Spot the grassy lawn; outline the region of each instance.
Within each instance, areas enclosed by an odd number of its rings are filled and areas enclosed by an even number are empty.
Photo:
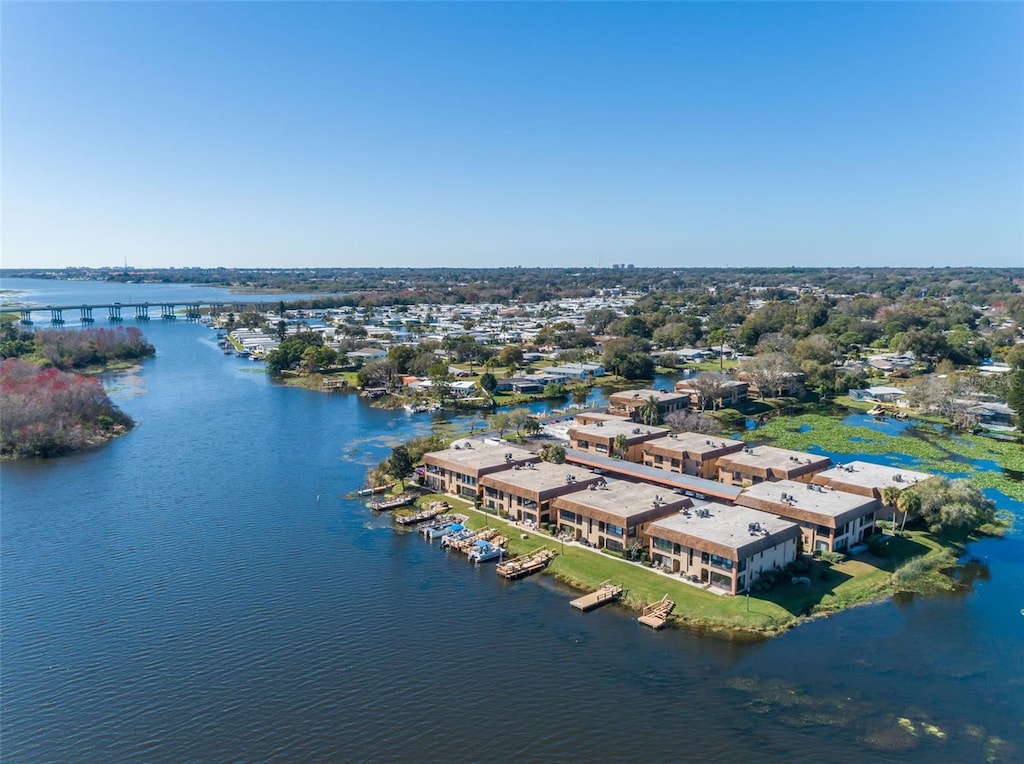
[[[595,590],[602,581],[610,579],[624,587],[623,603],[636,610],[667,596],[677,604],[671,620],[679,624],[711,630],[769,635],[786,630],[808,617],[838,612],[847,608],[874,601],[892,592],[892,573],[909,559],[920,558],[937,562],[947,560],[958,547],[942,542],[924,531],[908,531],[904,537],[885,536],[886,556],[862,555],[835,565],[814,560],[809,571],[803,574],[811,584],[780,583],[768,591],[751,593],[749,597],[719,595],[614,556],[572,544],[564,545],[546,533],[529,531],[474,508],[468,502],[440,494],[425,494],[416,503],[424,506],[435,500],[445,500],[457,511],[468,516],[467,525],[472,528],[496,527],[509,537],[507,547],[510,557],[531,552],[543,545],[559,553],[546,570],[562,581],[582,591]],[[921,585],[933,585],[933,578],[925,578]],[[397,512],[414,512],[415,507]]]

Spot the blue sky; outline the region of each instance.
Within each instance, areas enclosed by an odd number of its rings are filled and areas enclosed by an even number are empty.
[[[1024,5],[1017,3],[682,3],[636,4],[78,3],[4,2],[2,8],[2,266],[131,265],[138,266],[581,266],[631,262],[638,266],[961,265],[1024,266]]]

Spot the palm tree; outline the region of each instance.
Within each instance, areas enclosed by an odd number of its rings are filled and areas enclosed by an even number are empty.
[[[901,493],[897,502],[897,507],[903,515],[900,532],[901,536],[904,530],[908,515],[912,513],[916,514],[920,512],[922,504],[920,495],[915,491],[908,490]]]
[[[614,447],[620,458],[625,459],[626,448],[628,447],[628,439],[624,433],[618,433],[614,439]]]
[[[656,425],[660,422],[661,414],[656,397],[650,396],[646,402],[639,408],[638,413],[642,422],[645,424],[652,426]]]
[[[883,487],[881,494],[881,500],[883,505],[893,509],[892,521],[893,525],[893,532],[895,536],[895,512],[900,496],[902,493],[902,489],[896,486],[891,485]]]

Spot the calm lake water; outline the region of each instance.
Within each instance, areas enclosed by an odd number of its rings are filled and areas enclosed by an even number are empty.
[[[1019,534],[971,546],[986,573],[967,594],[869,606],[805,625],[769,642],[737,642],[680,630],[652,633],[615,607],[584,615],[568,608],[569,592],[544,577],[509,583],[392,525],[344,496],[363,484],[364,472],[395,444],[430,427],[430,418],[371,409],[354,395],[324,395],[272,385],[257,364],[221,354],[212,332],[196,324],[152,322],[142,328],[159,353],[136,373],[108,378],[112,396],[139,424],[132,433],[102,448],[75,456],[3,465],[0,525],[3,762],[342,760],[346,761],[722,761],[750,755],[838,761],[1016,761],[1024,751],[1024,541]],[[173,299],[155,287],[131,285],[134,299]],[[65,285],[48,281],[49,297],[57,302]],[[898,717],[910,719],[917,736],[902,731]],[[945,739],[926,733],[922,723],[938,726]]]

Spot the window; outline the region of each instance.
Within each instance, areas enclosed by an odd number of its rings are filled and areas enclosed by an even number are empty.
[[[731,591],[732,589],[732,579],[731,575],[726,575],[713,570],[710,575],[710,582],[712,586]]]
[[[608,447],[603,444],[595,444],[595,450],[599,453],[608,453]]]
[[[623,547],[622,543],[614,539],[607,539],[605,543],[605,548],[616,551],[622,551]]]
[[[608,523],[605,528],[607,533],[614,536],[621,537],[624,535],[624,531],[622,527]]]
[[[580,516],[573,512],[564,509],[559,511],[559,515],[560,519],[573,524],[579,524],[581,520]]]
[[[537,502],[528,498],[518,497],[517,500],[517,504],[525,508],[534,509],[537,507]]]
[[[671,461],[671,466],[674,468],[678,468],[680,465],[680,460],[675,458],[674,457]]]
[[[673,545],[670,541],[657,537],[652,537],[652,541],[654,548],[659,550],[668,552],[672,551]]]
[[[725,558],[711,554],[710,563],[712,566],[723,570],[727,570],[731,571],[733,567],[733,560]]]
[[[742,572],[746,570],[747,564],[747,560],[743,558],[739,563],[737,567],[737,572]]]
[[[581,439],[577,441],[577,448],[584,450],[588,449],[590,444],[587,440]]]

